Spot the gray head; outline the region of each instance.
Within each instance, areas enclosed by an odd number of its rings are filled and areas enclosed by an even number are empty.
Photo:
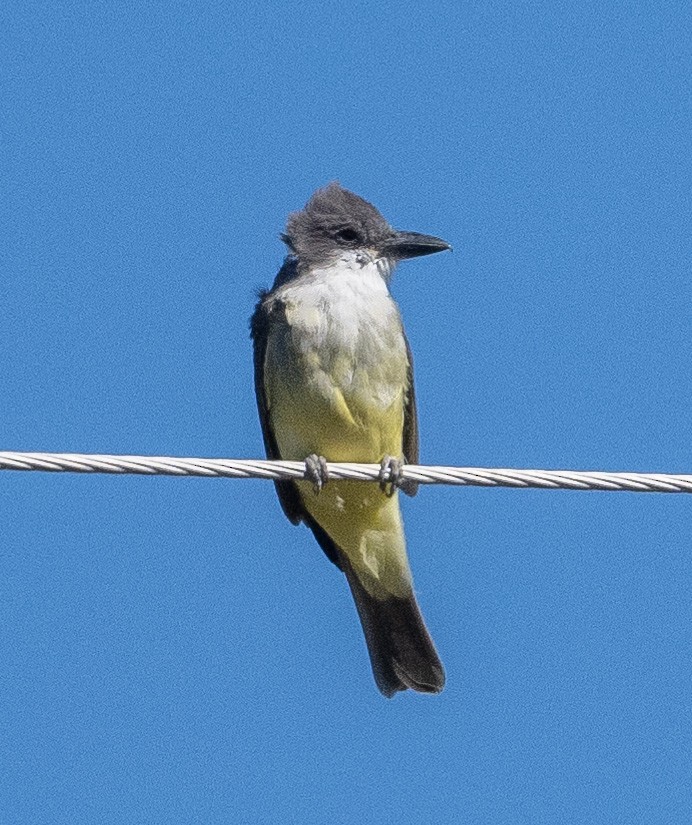
[[[386,257],[394,264],[399,260],[449,249],[449,245],[441,239],[417,233],[398,231],[392,228],[376,208],[362,198],[340,186],[338,182],[334,182],[315,192],[304,209],[289,216],[286,231],[282,238],[298,259],[301,266],[311,266],[329,263],[343,251],[364,251],[375,257]]]

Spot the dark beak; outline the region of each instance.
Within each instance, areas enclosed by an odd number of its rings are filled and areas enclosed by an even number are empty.
[[[433,236],[412,232],[398,231],[386,241],[381,251],[389,257],[399,260],[421,256],[451,249],[450,245],[441,239]]]

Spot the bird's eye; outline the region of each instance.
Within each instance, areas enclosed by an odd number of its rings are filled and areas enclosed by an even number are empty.
[[[347,243],[352,243],[359,240],[359,236],[356,230],[349,228],[345,228],[340,230],[336,233],[336,237],[340,240]]]

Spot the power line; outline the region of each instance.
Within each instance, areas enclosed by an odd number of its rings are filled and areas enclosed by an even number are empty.
[[[186,458],[179,457],[0,451],[0,470],[187,476],[272,479],[305,479],[305,466],[303,462],[242,459]],[[645,492],[692,493],[692,475],[655,473],[517,469],[406,465],[402,469],[402,478],[425,484],[443,484],[466,486],[584,490]],[[329,477],[335,480],[380,481],[380,464],[328,463]]]

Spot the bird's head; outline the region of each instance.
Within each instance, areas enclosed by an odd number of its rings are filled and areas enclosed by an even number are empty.
[[[393,228],[373,205],[333,181],[327,186],[315,192],[303,210],[291,214],[288,219],[286,233],[281,237],[303,266],[326,265],[346,251],[363,252],[371,259],[386,258],[393,264],[404,259],[428,254],[449,249],[450,245],[437,237],[411,232],[402,232]]]

